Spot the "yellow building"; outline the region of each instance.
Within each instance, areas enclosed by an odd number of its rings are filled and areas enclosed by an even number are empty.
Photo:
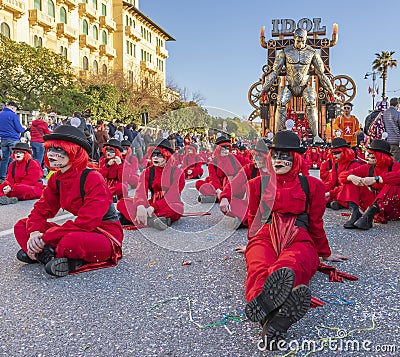
[[[117,0],[88,0],[84,1],[72,0],[0,0],[0,30],[2,34],[18,42],[25,42],[35,47],[42,46],[61,54],[67,58],[80,76],[86,78],[90,73],[97,74],[105,74],[114,69],[122,69],[130,82],[141,84],[151,78],[158,78],[161,82],[162,87],[165,87],[165,62],[168,57],[168,52],[165,47],[165,42],[174,39],[166,32],[138,9],[138,1],[132,0],[127,1]]]

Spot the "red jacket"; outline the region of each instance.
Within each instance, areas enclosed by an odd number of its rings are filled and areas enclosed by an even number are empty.
[[[224,185],[228,182],[229,177],[233,178],[238,173],[241,168],[240,164],[234,155],[229,154],[229,155],[222,157],[217,157],[212,160],[208,165],[208,169],[209,175],[204,182],[208,182],[213,185],[215,189],[223,190]]]
[[[243,199],[247,191],[248,184],[249,180],[253,179],[260,175],[260,170],[255,167],[254,163],[249,163],[243,167],[230,183],[230,184],[225,185],[223,191],[222,191],[219,199],[226,198],[231,201],[232,194],[239,199]]]
[[[16,161],[12,162],[9,166],[5,182],[0,186],[3,187],[8,184],[12,189],[17,184],[21,184],[40,187],[43,187],[43,183],[40,181],[43,176],[43,171],[38,161],[33,159],[28,159],[20,162]]]
[[[329,172],[325,184],[325,191],[330,193],[330,197],[334,197],[338,194],[343,183],[339,182],[339,177],[343,171],[344,172],[357,168],[362,165],[357,161],[354,160],[343,164],[339,161],[337,165],[334,161],[332,168]]]
[[[127,183],[134,187],[136,187],[137,182],[138,178],[138,160],[135,155],[133,155],[131,150],[129,147],[127,155],[124,157],[123,162],[123,166],[122,179],[123,183]]]
[[[109,159],[104,158],[100,158],[100,165],[99,163],[100,168],[99,171],[103,177],[107,180],[111,180],[115,181],[122,182],[122,178],[124,161],[122,159],[122,163],[118,165],[114,163],[112,165],[108,165],[108,163]]]
[[[31,142],[38,142],[42,143],[44,142],[43,137],[43,135],[48,134],[52,133],[51,132],[46,122],[42,120],[33,120],[32,123],[30,131],[31,137]]]
[[[319,256],[330,256],[331,252],[323,225],[323,217],[325,210],[325,192],[323,183],[318,179],[311,176],[307,176],[309,187],[308,220],[308,226],[307,230],[314,244]],[[306,196],[301,186],[298,176],[292,181],[277,182],[270,182],[268,187],[272,186],[272,190],[267,190],[263,196],[263,200],[272,206],[273,203],[272,212],[299,214],[303,212],[305,207]],[[250,231],[253,224],[261,224],[254,219],[258,220],[260,215],[263,211],[263,205],[260,206],[261,176],[259,176],[249,181],[249,209],[248,216]],[[273,189],[273,185],[276,185],[275,199]],[[269,195],[269,197],[264,196]]]
[[[168,206],[176,212],[182,214],[184,209],[183,203],[180,199],[181,192],[182,192],[185,185],[185,178],[183,172],[179,167],[170,165],[168,163],[164,168],[152,166],[148,167],[140,174],[138,183],[133,200],[136,205],[142,205],[148,208],[151,204],[155,209],[155,213],[161,212]],[[149,189],[149,183],[151,167],[154,167],[154,178],[152,184],[152,193]],[[149,200],[149,190],[151,193],[151,197]]]
[[[104,221],[102,220],[112,202],[112,196],[103,178],[98,172],[94,170],[89,173],[84,184],[84,189],[85,195],[83,200],[80,191],[80,178],[82,171],[72,168],[63,173],[59,171],[51,176],[41,198],[35,204],[27,220],[27,226],[28,234],[34,231],[45,232],[43,238],[44,242],[53,242],[60,239],[69,232],[92,232],[99,228],[104,230],[121,242],[123,238],[123,232],[119,221]],[[61,207],[76,216],[75,220],[70,219],[58,227],[54,227],[45,231],[47,220],[54,217]]]
[[[196,178],[198,176],[202,176],[203,174],[202,161],[198,155],[194,153],[192,154],[187,153],[180,158],[180,161],[185,174],[185,178],[188,179]],[[188,172],[188,169],[192,171],[190,175]]]

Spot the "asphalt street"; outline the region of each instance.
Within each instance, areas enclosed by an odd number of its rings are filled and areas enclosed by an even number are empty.
[[[124,256],[117,267],[58,278],[48,276],[40,265],[26,265],[16,260],[15,256],[19,248],[14,238],[12,228],[16,221],[28,214],[34,202],[30,201],[0,207],[0,233],[2,260],[0,267],[0,356],[138,356],[142,357],[169,356],[189,357],[258,356],[400,356],[400,307],[399,290],[400,222],[394,222],[377,226],[366,232],[345,230],[342,226],[347,218],[341,214],[347,211],[326,211],[325,226],[332,250],[347,255],[350,260],[344,263],[332,263],[341,270],[357,276],[359,281],[331,284],[327,275],[318,272],[310,283],[313,296],[327,301],[323,307],[309,310],[303,319],[290,329],[288,339],[290,349],[279,352],[261,352],[257,346],[261,330],[258,325],[243,318],[246,267],[243,255],[234,252],[234,247],[246,243],[246,229],[235,230],[235,220],[222,216],[217,206],[197,203],[194,182],[188,182],[183,197],[188,212],[211,211],[211,215],[200,217],[184,217],[163,233],[150,228],[139,231],[125,231],[123,250]],[[64,212],[60,212],[56,220],[61,223],[66,217]],[[190,261],[191,265],[184,265],[182,261]],[[313,345],[318,350],[310,354]]]

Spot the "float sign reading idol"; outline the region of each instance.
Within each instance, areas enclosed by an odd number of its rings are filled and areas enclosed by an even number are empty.
[[[306,30],[309,34],[314,35],[326,35],[326,26],[321,26],[321,18],[313,18],[312,20],[307,18],[301,18],[297,23],[291,19],[273,19],[272,22],[273,27],[272,32],[272,37],[279,36],[287,36],[292,35],[296,28],[300,28]]]

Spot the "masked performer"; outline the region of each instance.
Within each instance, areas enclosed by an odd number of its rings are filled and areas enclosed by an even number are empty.
[[[6,179],[0,186],[0,204],[4,205],[6,204],[15,203],[19,200],[28,200],[37,199],[41,196],[44,186],[42,182],[43,171],[38,161],[33,159],[31,155],[31,149],[28,144],[20,142],[15,144],[12,150],[12,157],[14,161],[9,165]]]
[[[122,179],[124,191],[124,195],[127,195],[127,191],[125,191],[128,183],[131,188],[136,188],[139,179],[138,172],[138,160],[134,154],[132,153],[131,144],[129,140],[124,140],[120,143],[123,149],[122,154],[123,162],[123,166]]]
[[[249,242],[245,253],[247,269],[246,290],[246,298],[248,302],[245,309],[246,314],[250,320],[257,321],[263,325],[263,332],[268,349],[274,349],[279,341],[285,338],[289,327],[303,317],[310,305],[311,293],[307,285],[317,270],[320,261],[319,257],[332,261],[342,261],[345,257],[338,255],[332,255],[323,226],[323,215],[325,210],[324,185],[319,179],[309,176],[300,176],[301,166],[301,155],[306,150],[300,146],[300,140],[293,132],[283,131],[275,135],[271,149],[272,165],[276,175],[276,181],[273,176],[261,176],[250,181],[249,210]]]
[[[94,170],[87,169],[88,157],[91,148],[83,132],[77,128],[65,125],[57,127],[52,134],[44,136],[46,152],[45,157],[45,162],[48,167],[57,171],[50,178],[41,198],[35,204],[29,216],[16,223],[14,230],[16,239],[21,248],[17,255],[18,259],[26,263],[43,263],[48,274],[60,277],[70,273],[91,270],[116,265],[121,256],[123,233],[122,228],[118,220],[118,216],[112,203],[112,196],[101,174]],[[60,208],[68,211],[74,215],[75,219],[71,219],[60,225],[47,221],[56,215]]]
[[[344,185],[342,193],[342,200],[346,201],[351,211],[351,215],[348,221],[344,224],[344,228],[351,229],[356,228],[366,230],[372,228],[374,219],[379,222],[385,223],[389,220],[396,220],[400,219],[400,187],[395,184],[394,176],[400,174],[400,164],[393,161],[392,155],[390,152],[390,145],[384,140],[374,139],[368,149],[368,159],[373,161],[369,164],[365,164],[340,175],[338,180]],[[363,215],[360,210],[365,211]]]
[[[120,220],[123,225],[134,225],[139,228],[149,226],[161,230],[166,229],[173,221],[177,221],[182,216],[184,209],[183,203],[180,198],[181,193],[185,185],[185,178],[182,170],[176,164],[172,155],[174,152],[168,140],[160,138],[148,148],[148,156],[151,157],[152,165],[148,167],[140,174],[138,185],[133,198],[124,198],[118,202],[117,207],[120,213]],[[149,192],[151,197],[148,200]]]
[[[230,152],[231,147],[230,140],[223,136],[221,136],[215,142],[216,146],[214,153],[214,157],[208,165],[208,171],[209,175],[203,180],[198,180],[195,185],[200,194],[198,201],[204,203],[212,203],[218,201],[221,193],[224,187],[239,171],[241,167],[240,163],[237,160]]]
[[[103,149],[104,157],[100,158],[100,172],[104,178],[113,196],[117,196],[117,199],[121,199],[123,195],[122,179],[123,169],[123,164],[122,155],[123,149],[119,140],[115,139],[111,139],[104,145]]]
[[[203,174],[202,162],[197,152],[197,146],[195,143],[185,146],[184,151],[185,149],[185,154],[181,157],[180,161],[184,170],[185,175],[185,179],[196,179],[200,178]]]

